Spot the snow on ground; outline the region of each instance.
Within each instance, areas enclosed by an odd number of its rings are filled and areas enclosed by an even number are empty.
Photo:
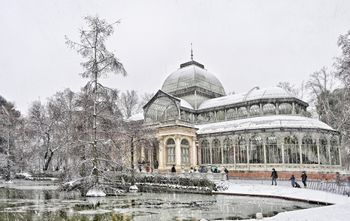
[[[309,209],[292,211],[290,212],[282,212],[273,217],[262,219],[265,220],[274,220],[293,221],[297,220],[306,221],[330,221],[332,220],[337,221],[350,220],[350,197],[331,193],[303,188],[293,188],[286,182],[279,182],[283,185],[272,186],[269,182],[257,181],[231,180],[223,182],[223,185],[227,186],[227,190],[219,191],[219,193],[234,194],[244,194],[262,196],[271,196],[282,197],[301,200],[315,201],[333,204],[329,206],[323,206]]]
[[[89,190],[88,191],[86,194],[87,197],[105,197],[106,195],[102,190],[94,188],[93,188]]]

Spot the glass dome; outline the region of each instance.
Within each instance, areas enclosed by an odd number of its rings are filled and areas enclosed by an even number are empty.
[[[204,70],[204,65],[192,60],[192,61],[185,63],[180,65],[180,69],[179,69],[168,76],[164,82],[162,88],[163,91],[172,94],[182,91],[189,91],[194,88],[201,89],[205,91],[213,93],[217,96],[214,97],[225,95],[225,91],[221,83],[214,75],[210,73],[205,69]]]

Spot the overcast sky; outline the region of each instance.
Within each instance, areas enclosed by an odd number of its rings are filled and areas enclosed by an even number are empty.
[[[78,40],[78,29],[84,25],[83,17],[87,15],[97,15],[111,22],[121,19],[121,24],[115,27],[115,33],[107,43],[109,49],[113,50],[124,65],[128,73],[126,78],[116,75],[111,75],[103,81],[110,86],[121,90],[134,89],[141,93],[159,90],[167,76],[178,68],[180,64],[190,59],[190,43],[193,42],[194,59],[204,64],[206,69],[217,76],[227,91],[245,92],[255,86],[265,87],[274,86],[282,80],[298,85],[312,73],[324,66],[330,67],[339,52],[336,44],[338,36],[350,30],[350,1],[342,0],[326,0],[274,1],[194,0],[125,1],[89,0],[0,0],[0,94],[8,100],[13,101],[22,112],[26,112],[31,102],[39,99],[45,103],[46,98],[63,89],[70,88],[77,92],[86,81],[79,76],[81,69],[79,55],[65,45],[64,34],[74,40]]]

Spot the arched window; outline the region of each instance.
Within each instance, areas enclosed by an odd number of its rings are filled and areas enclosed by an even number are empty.
[[[166,143],[166,148],[167,158],[167,162],[168,164],[172,164],[175,163],[175,143],[174,139],[170,138],[169,138]]]
[[[171,120],[178,119],[179,117],[179,112],[178,108],[173,100],[172,100],[167,97],[158,97],[147,109],[145,113],[145,118],[146,122],[155,122]]]
[[[238,108],[237,112],[237,116],[241,118],[243,117],[247,117],[248,116],[248,112],[246,108],[247,107],[241,107],[239,108]]]
[[[318,158],[316,141],[311,138],[313,137],[306,135],[308,136],[304,136],[302,140],[302,160],[303,164],[318,164]]]
[[[277,138],[274,136],[268,136],[266,139],[266,163],[274,164],[278,163],[282,163],[282,151],[280,147],[278,146],[277,142]]]
[[[279,114],[292,114],[292,105],[288,103],[283,103],[279,105]]]
[[[340,165],[339,154],[339,146],[337,138],[334,135],[331,139],[330,144],[330,150],[331,164],[334,165]]]
[[[205,141],[202,141],[201,146],[201,160],[202,164],[208,164],[212,163],[210,161],[210,149],[209,142],[207,140],[203,140]]]
[[[276,114],[276,112],[275,105],[274,105],[270,103],[266,104],[263,106],[263,112],[265,115]]]
[[[250,108],[250,116],[259,116],[260,114],[260,107],[257,105],[252,105]]]
[[[329,154],[328,150],[327,139],[325,137],[321,137],[319,141],[319,148],[320,164],[326,165],[329,164]]]
[[[190,163],[189,156],[189,143],[187,139],[182,139],[181,144],[181,163],[184,164],[188,164]]]
[[[191,114],[190,113],[185,111],[181,111],[181,119],[185,121],[190,122],[192,121],[191,116]]]
[[[226,112],[226,119],[229,120],[237,118],[236,117],[236,113],[235,109],[228,109]]]
[[[250,140],[250,146],[249,151],[250,153],[249,158],[249,162],[252,163],[264,163],[264,152],[263,147],[262,140],[260,136],[253,136]]]
[[[221,158],[221,150],[220,141],[218,139],[214,139],[212,145],[212,163],[215,164],[220,164],[222,163]]]
[[[301,106],[296,103],[295,104],[295,112],[296,114],[300,114],[302,112],[302,108],[300,107]]]
[[[233,144],[232,140],[228,138],[227,137],[224,141],[223,146],[223,157],[224,155],[223,163],[226,164],[230,164],[234,163],[234,159]]]
[[[246,142],[245,137],[241,136],[239,136],[237,140],[237,144],[235,149],[236,153],[236,163],[247,163],[247,146]]]
[[[300,154],[299,150],[298,139],[294,136],[289,136],[284,138],[284,154],[285,164],[296,164],[300,163]]]
[[[216,112],[216,121],[221,121],[225,120],[225,115],[224,111],[220,110],[221,111]]]

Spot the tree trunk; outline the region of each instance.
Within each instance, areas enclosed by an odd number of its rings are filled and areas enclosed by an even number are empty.
[[[45,163],[44,162],[44,166],[43,170],[46,171],[48,170],[49,166],[53,156],[54,152],[50,150],[49,151],[50,153],[47,152],[45,155],[47,156],[44,161]]]

